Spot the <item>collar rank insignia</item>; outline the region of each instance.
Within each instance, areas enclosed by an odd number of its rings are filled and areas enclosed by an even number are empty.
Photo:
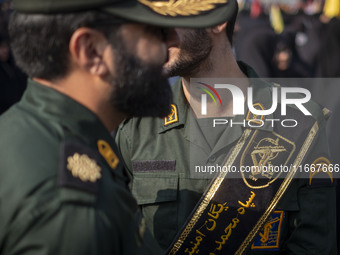
[[[171,112],[168,116],[164,118],[165,122],[164,120],[164,126],[165,126],[178,122],[178,113],[177,106],[173,104],[171,104]]]
[[[84,182],[89,181],[93,183],[94,183],[99,179],[101,178],[101,169],[97,164],[95,160],[91,159],[85,154],[79,155],[81,154],[76,153],[72,156],[69,156],[67,160],[68,164],[67,165],[67,169],[71,172],[73,176],[78,178],[82,180]]]
[[[159,1],[141,0],[137,0],[142,4],[149,7],[155,12],[161,15],[166,16],[188,16],[197,15],[202,12],[209,11],[215,8],[215,4],[223,4],[228,2],[228,0],[179,0]]]
[[[105,159],[109,165],[112,169],[116,169],[119,163],[119,159],[109,144],[109,143],[103,140],[98,140],[97,144],[99,152]]]
[[[252,250],[257,250],[262,249],[275,251],[273,250],[279,250],[279,244],[281,232],[281,229],[284,216],[284,211],[274,211],[257,235],[251,247]]]
[[[248,121],[252,120],[252,122],[258,124],[262,124],[263,118],[264,120],[264,115],[257,115],[253,114],[249,109],[248,112],[246,119]],[[252,105],[254,106],[253,107],[257,110],[265,110],[265,109],[261,103],[256,103]]]

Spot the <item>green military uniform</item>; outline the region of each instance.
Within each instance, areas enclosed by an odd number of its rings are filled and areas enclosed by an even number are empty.
[[[116,148],[110,135],[95,115],[86,108],[68,97],[48,87],[29,81],[29,86],[21,101],[2,116],[0,122],[1,135],[0,140],[1,151],[0,158],[1,166],[0,205],[0,254],[159,254],[157,246],[145,227],[145,222],[127,186],[127,179],[124,173],[122,164],[116,156]]]
[[[167,249],[184,224],[207,187],[211,180],[190,178],[189,165],[190,151],[195,149],[195,165],[223,164],[225,157],[241,136],[244,128],[239,126],[228,127],[221,131],[217,142],[213,145],[208,143],[203,140],[189,134],[196,128],[191,120],[189,128],[190,110],[182,90],[181,78],[173,85],[174,103],[176,105],[177,115],[171,119],[141,118],[133,118],[125,122],[120,128],[116,139],[119,149],[132,178],[132,191],[142,209],[148,225],[154,236],[163,249]],[[319,183],[305,179],[296,179],[292,183],[277,206],[274,213],[281,215],[276,232],[272,236],[273,240],[268,240],[262,244],[257,238],[248,254],[334,254],[336,249],[335,232],[335,195],[334,187],[331,179],[325,179]],[[310,164],[322,155],[328,158],[328,152],[325,134],[325,119],[319,108],[312,104],[309,109],[319,124],[320,133],[309,154],[306,162]],[[254,88],[254,102],[260,102],[268,110],[271,106],[271,87],[266,82]],[[241,63],[241,68],[248,77],[256,77],[255,71]],[[273,128],[267,123],[262,127],[257,128],[266,132],[272,132]],[[237,115],[234,120],[242,120],[244,116]],[[197,128],[204,129],[203,125],[199,123]],[[277,243],[277,247],[271,246],[272,242]],[[271,115],[264,118],[272,118]]]
[[[0,117],[0,145],[2,150],[0,156],[0,254],[113,254],[159,254],[158,246],[147,229],[145,221],[127,185],[128,179],[118,156],[113,139],[95,114],[69,97],[54,90],[31,80],[21,101]],[[185,0],[162,2],[149,0],[13,0],[15,11],[39,19],[40,15],[56,15],[85,13],[89,11],[105,12],[112,15],[112,20],[106,19],[103,25],[121,24],[139,22],[157,26],[204,27],[219,24],[234,14],[237,7],[236,1],[196,1],[189,6]],[[32,40],[28,32],[26,40]],[[190,7],[196,5],[195,11]]]

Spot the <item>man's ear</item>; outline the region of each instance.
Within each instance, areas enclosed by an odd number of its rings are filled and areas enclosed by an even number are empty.
[[[210,31],[215,34],[218,34],[225,30],[227,25],[227,22],[225,22],[223,23],[218,25],[210,28]]]
[[[108,67],[104,59],[104,54],[105,50],[109,44],[107,40],[104,35],[100,32],[96,30],[89,28],[83,27],[76,30],[71,37],[69,45],[69,49],[71,57],[71,61],[75,64],[81,68],[86,70],[92,74],[101,76],[106,75],[108,71]]]

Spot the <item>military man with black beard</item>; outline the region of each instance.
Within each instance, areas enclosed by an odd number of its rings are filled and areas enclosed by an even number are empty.
[[[237,11],[236,7],[231,16],[226,17],[227,22],[205,29],[176,29],[179,40],[169,38],[169,60],[165,66],[171,76],[176,75],[181,76],[172,87],[174,97],[171,114],[164,119],[150,118],[132,118],[125,121],[118,131],[116,139],[120,151],[132,179],[131,186],[132,192],[141,208],[151,231],[163,250],[170,254],[336,254],[335,213],[335,191],[333,175],[327,170],[330,164],[325,128],[327,110],[321,111],[320,107],[311,101],[303,105],[313,116],[306,116],[299,110],[291,105],[287,105],[287,116],[283,116],[279,110],[269,115],[253,114],[247,105],[243,114],[233,114],[233,97],[220,89],[216,94],[212,85],[202,78],[224,78],[221,84],[234,84],[243,95],[247,95],[248,86],[253,89],[253,107],[259,110],[267,110],[271,108],[273,95],[280,87],[261,80],[250,66],[235,60],[231,47],[233,26]],[[291,171],[286,175],[282,172],[278,175],[262,171],[262,166],[287,166],[291,165],[303,168],[318,164],[324,167],[325,172],[305,175]],[[232,173],[219,173],[211,180],[215,175],[203,174],[205,170],[216,166],[237,167],[249,167],[252,176],[238,172]],[[272,126],[270,120],[297,119],[298,126],[293,128],[284,128],[277,121]],[[206,118],[201,111],[201,93],[205,89],[207,110],[210,115]],[[212,126],[213,117],[239,124]],[[241,126],[245,120],[252,121],[251,126]],[[197,166],[204,170],[202,174],[195,172]],[[208,92],[212,94],[209,100]]]
[[[175,5],[164,2],[164,6],[159,9],[159,3],[146,0],[137,1],[101,0],[14,0],[14,11],[9,26],[13,54],[19,67],[29,76],[28,87],[21,101],[0,117],[0,254],[91,254],[95,255],[116,254],[160,254],[158,247],[146,228],[145,222],[127,186],[128,180],[110,133],[128,116],[165,116],[169,111],[171,99],[170,88],[166,78],[162,74],[162,66],[167,59],[165,30],[158,26],[210,26],[221,22],[228,11],[226,0],[210,3],[194,13],[183,12],[186,7],[185,1],[180,1]],[[168,33],[172,37],[177,36],[172,29]]]

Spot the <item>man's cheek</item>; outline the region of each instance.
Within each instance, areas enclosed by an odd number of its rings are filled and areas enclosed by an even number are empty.
[[[141,39],[138,43],[136,47],[136,52],[138,57],[141,61],[145,63],[156,64],[162,64],[166,62],[167,60],[167,51],[166,46],[165,44],[158,41],[150,41],[146,39]]]

